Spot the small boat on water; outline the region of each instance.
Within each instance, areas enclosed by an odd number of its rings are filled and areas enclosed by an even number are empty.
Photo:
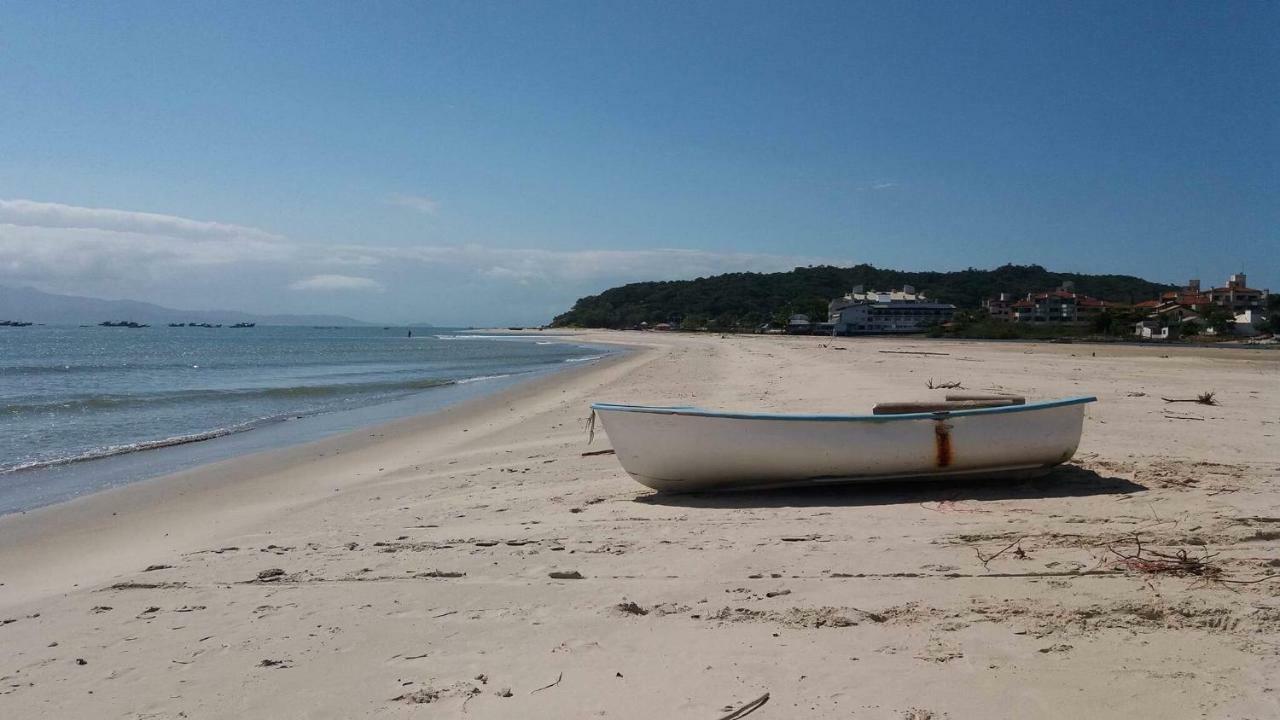
[[[872,415],[811,415],[720,412],[690,407],[659,407],[596,403],[591,406],[601,421],[624,470],[642,484],[659,491],[677,492],[799,486],[818,484],[905,479],[978,478],[1027,478],[1045,474],[1074,455],[1081,437],[1085,404],[1096,401],[1095,397],[1076,397],[1027,403],[1019,398],[995,402],[966,400],[943,403],[877,405]]]

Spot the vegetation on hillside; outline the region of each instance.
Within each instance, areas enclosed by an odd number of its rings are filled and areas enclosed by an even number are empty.
[[[798,268],[785,273],[734,273],[693,280],[633,283],[577,300],[572,309],[552,320],[555,327],[629,328],[646,323],[672,323],[684,329],[728,329],[754,327],[767,323],[782,324],[792,314],[805,314],[814,319],[826,318],[828,301],[849,292],[856,285],[879,290],[897,289],[909,284],[937,301],[952,303],[961,308],[978,308],[982,299],[1006,292],[1018,295],[1057,288],[1069,280],[1077,292],[1110,301],[1132,303],[1154,298],[1174,286],[1123,275],[1093,275],[1051,272],[1038,265],[1007,265],[991,270],[971,269],[953,272],[908,272],[877,268],[864,264],[848,268],[824,266]]]

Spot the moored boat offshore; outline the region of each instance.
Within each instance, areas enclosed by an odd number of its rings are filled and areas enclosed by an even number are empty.
[[[683,492],[902,479],[936,479],[960,477],[1026,478],[1044,474],[1074,456],[1082,433],[1085,404],[1095,401],[1095,397],[1077,397],[1023,404],[895,414],[853,415],[810,415],[719,412],[690,407],[659,407],[596,403],[591,406],[600,419],[624,470],[640,483],[658,491]]]

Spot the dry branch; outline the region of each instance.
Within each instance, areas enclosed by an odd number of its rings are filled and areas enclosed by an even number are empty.
[[[540,691],[553,687],[559,684],[563,677],[563,672],[561,672],[555,681],[545,686],[533,690],[530,694],[533,694]]]
[[[1220,554],[1205,552],[1198,557],[1191,556],[1186,549],[1179,549],[1173,553],[1166,553],[1144,548],[1140,537],[1136,534],[1132,537],[1136,549],[1132,552],[1122,552],[1109,545],[1108,549],[1119,558],[1118,564],[1127,569],[1149,574],[1166,574],[1180,577],[1193,576],[1208,582],[1214,582],[1236,584],[1254,584],[1278,578],[1280,574],[1271,574],[1249,579],[1239,579],[1226,576],[1223,569],[1209,562]]]
[[[1215,398],[1215,392],[1210,391],[1201,394],[1194,398],[1174,398],[1160,397],[1165,403],[1194,403],[1212,406],[1220,405]]]
[[[767,693],[739,707],[726,715],[721,716],[716,720],[739,720],[754,711],[768,702],[771,694]]]
[[[1125,568],[1149,574],[1170,574],[1176,576],[1194,576],[1212,580],[1221,579],[1222,569],[1208,562],[1220,553],[1206,553],[1199,557],[1193,557],[1183,548],[1171,554],[1143,548],[1140,536],[1136,534],[1132,537],[1136,548],[1132,553],[1121,552],[1111,545],[1107,545],[1107,549],[1119,558],[1118,563]]]
[[[1025,537],[1020,537],[991,556],[984,556],[976,546],[972,546],[975,553],[985,569],[989,569],[988,563],[993,560],[1020,543]]]

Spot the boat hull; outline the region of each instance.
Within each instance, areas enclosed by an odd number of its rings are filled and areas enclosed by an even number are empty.
[[[890,416],[808,416],[717,413],[690,408],[657,408],[602,404],[593,405],[625,471],[642,484],[659,491],[680,492],[905,479],[977,478],[984,477],[1023,478],[1045,473],[1074,456],[1081,436],[1085,404],[1094,398],[1073,399],[1013,407]]]

